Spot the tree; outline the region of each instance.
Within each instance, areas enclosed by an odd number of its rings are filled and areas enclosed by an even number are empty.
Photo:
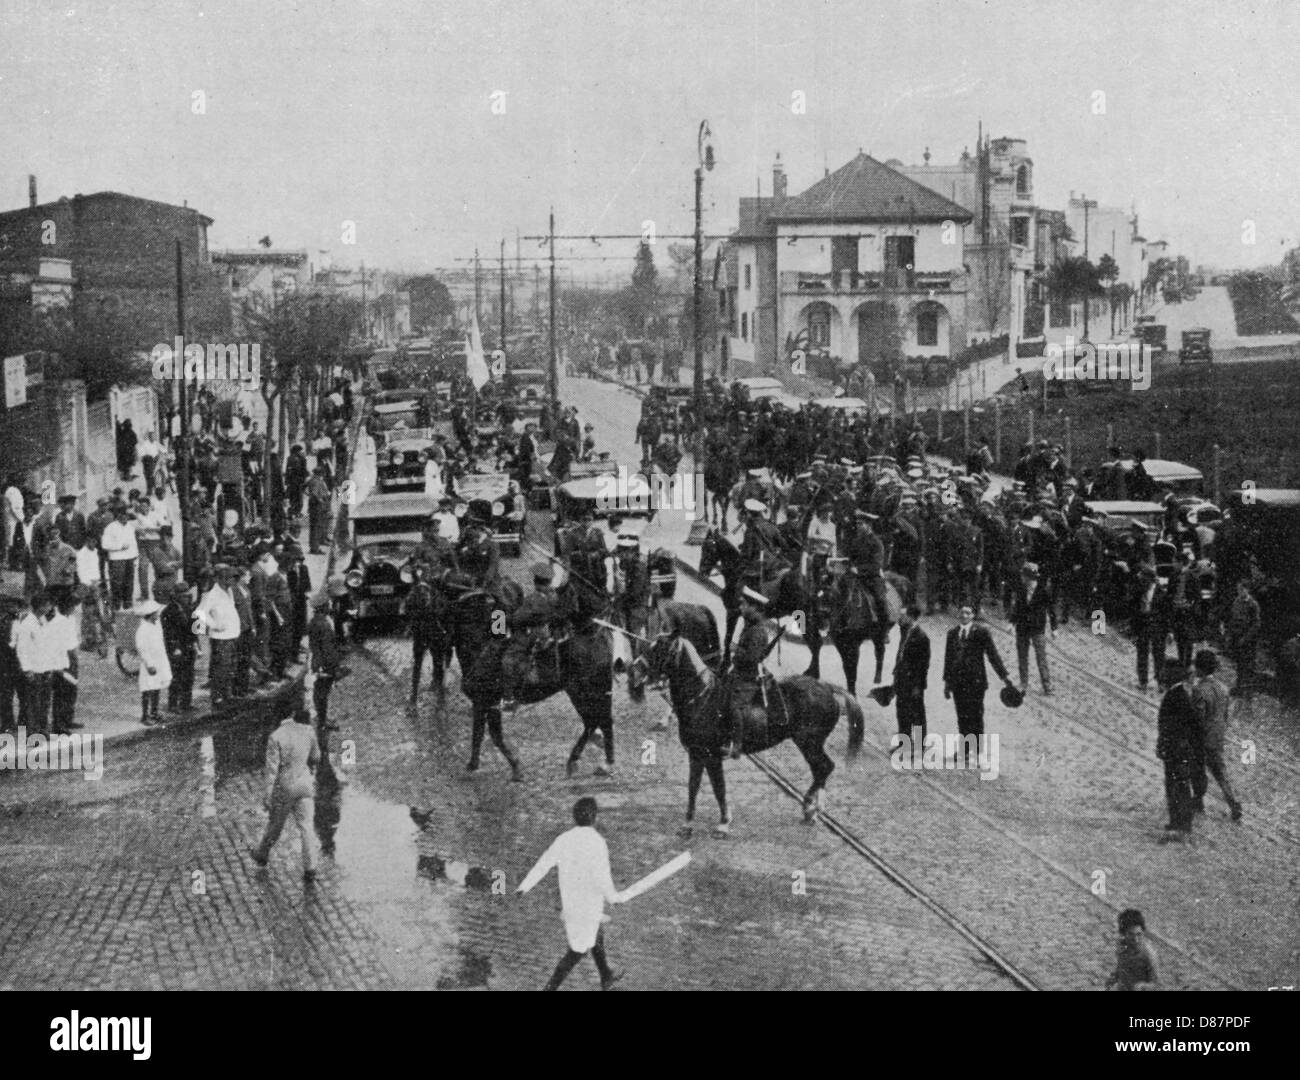
[[[34,310],[29,303],[6,305],[6,318],[0,321],[0,348],[5,356],[34,351],[43,351],[48,354],[46,376],[50,381],[76,379],[85,383],[87,402],[94,402],[106,397],[113,386],[145,385],[151,377],[152,366],[136,354],[137,323],[123,307],[101,303],[77,293],[69,305]]]
[[[1098,267],[1082,256],[1067,256],[1054,263],[1045,276],[1044,281],[1052,300],[1070,304],[1106,294],[1100,280]]]
[[[623,300],[624,319],[631,336],[640,337],[644,335],[647,323],[656,313],[658,294],[658,273],[654,263],[652,249],[648,243],[642,242],[637,250],[631,285]]]
[[[455,304],[447,287],[434,276],[426,275],[409,279],[405,284],[410,300],[410,320],[412,329],[430,335],[440,332],[455,316]]]
[[[1108,253],[1104,253],[1097,262],[1097,276],[1101,282],[1113,283],[1119,276],[1120,270],[1118,265],[1112,256]]]
[[[290,294],[273,306],[259,295],[244,302],[243,318],[251,334],[263,343],[262,383],[261,392],[268,409],[268,417],[274,417],[277,404],[281,406],[281,450],[286,449],[293,432],[285,432],[285,395],[297,384],[301,411],[310,430],[323,384],[333,366],[343,361],[361,313],[359,300],[336,294],[303,291]],[[269,466],[271,442],[267,439],[267,461]]]

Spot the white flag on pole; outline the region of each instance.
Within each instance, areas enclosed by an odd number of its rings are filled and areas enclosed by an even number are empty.
[[[471,329],[467,336],[467,373],[477,391],[491,380],[484,355],[482,341],[476,314],[472,323]]]

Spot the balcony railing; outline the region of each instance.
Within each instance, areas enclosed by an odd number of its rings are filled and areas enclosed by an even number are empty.
[[[887,291],[951,291],[958,274],[954,271],[913,271],[893,269],[882,272],[841,271],[823,274],[789,271],[780,273],[780,287],[782,292],[791,293],[854,294]]]

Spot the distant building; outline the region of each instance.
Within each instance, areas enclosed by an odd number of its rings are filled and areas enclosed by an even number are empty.
[[[226,275],[213,267],[207,244],[207,230],[213,220],[195,210],[114,192],[100,192],[37,205],[34,195],[28,208],[0,212],[0,278],[5,318],[24,318],[23,312],[71,302],[103,305],[106,310],[127,315],[141,351],[176,335],[176,243],[180,243],[185,288],[188,337],[224,341],[232,327]]]
[[[971,215],[971,225],[966,236],[964,260],[970,274],[967,292],[968,333],[972,342],[1010,334],[1015,340],[1036,334],[1041,327],[1041,313],[1032,311],[1031,297],[1036,264],[1038,210],[1034,204],[1033,167],[1025,140],[1013,138],[990,139],[981,135],[974,156],[964,150],[957,164],[931,166],[929,148],[925,152],[923,165],[904,166],[901,162],[886,162],[897,171],[967,209]]]
[[[214,266],[226,272],[230,297],[232,322],[237,336],[245,334],[244,311],[247,304],[270,309],[282,298],[310,285],[311,272],[306,251],[280,251],[260,248],[214,251],[211,256]]]
[[[965,348],[967,337],[967,278],[963,259],[965,231],[973,216],[963,206],[861,152],[856,157],[797,196],[788,196],[785,172],[778,157],[773,174],[773,196],[740,198],[739,227],[720,252],[715,272],[724,356],[735,374],[750,370],[733,363],[754,364],[757,371],[787,371],[791,345],[852,361],[893,362],[901,356],[948,356]]]

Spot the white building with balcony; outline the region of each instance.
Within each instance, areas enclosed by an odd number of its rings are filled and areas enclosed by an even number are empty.
[[[716,280],[725,349],[730,360],[751,361],[762,371],[779,371],[794,347],[873,365],[903,356],[950,356],[965,348],[967,319],[963,232],[973,216],[961,206],[861,152],[855,158],[796,197],[786,196],[786,176],[778,158],[774,172],[772,196],[740,199],[740,227],[724,248]],[[733,375],[746,370],[737,363]]]

